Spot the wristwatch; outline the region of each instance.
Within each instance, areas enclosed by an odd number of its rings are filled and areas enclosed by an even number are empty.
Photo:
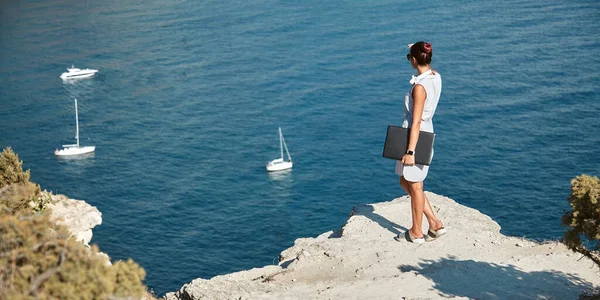
[[[410,155],[414,155],[414,151],[410,150],[407,150],[405,154]]]

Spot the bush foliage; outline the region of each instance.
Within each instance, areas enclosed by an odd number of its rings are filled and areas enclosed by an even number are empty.
[[[71,238],[67,229],[51,221],[46,206],[51,200],[51,193],[41,192],[39,186],[29,181],[31,173],[22,171],[22,163],[10,148],[6,148],[0,155],[0,300],[12,299],[140,299],[145,296],[149,298],[145,287],[142,282],[145,276],[145,270],[132,260],[117,262],[111,266],[103,255],[98,255],[99,251],[96,246],[89,247]]]
[[[42,212],[52,201],[51,193],[45,191],[41,191],[39,185],[30,182],[30,170],[23,171],[22,166],[22,161],[20,161],[17,154],[13,152],[9,146],[0,153],[0,211],[10,214],[14,214],[18,211],[22,211],[27,213],[33,211]]]
[[[30,176],[30,171],[23,172],[22,165],[22,161],[19,161],[18,155],[14,153],[10,147],[6,147],[0,154],[0,188],[16,183],[25,183],[29,182]]]
[[[571,184],[571,194],[569,201],[572,210],[565,213],[562,218],[563,225],[568,226],[564,236],[564,243],[571,249],[587,256],[600,266],[600,256],[598,252],[600,248],[600,178],[583,174],[572,179]]]

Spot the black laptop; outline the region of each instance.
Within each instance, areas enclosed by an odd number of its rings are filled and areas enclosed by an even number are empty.
[[[389,125],[388,128],[383,153],[383,157],[396,160],[402,160],[403,155],[405,154],[408,146],[410,134],[410,129]],[[420,131],[419,137],[415,151],[415,164],[430,165],[431,161],[434,141],[435,137],[435,133]]]

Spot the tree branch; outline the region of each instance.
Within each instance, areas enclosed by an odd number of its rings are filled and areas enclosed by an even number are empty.
[[[588,249],[583,246],[578,246],[574,249],[577,253],[578,252],[589,258],[599,266],[600,266],[600,254],[596,251],[592,251]]]
[[[29,291],[29,295],[36,296],[37,296],[37,290],[41,284],[57,272],[60,267],[63,263],[65,259],[65,255],[66,251],[64,247],[61,252],[61,253],[57,266],[47,270],[39,276],[34,279],[30,285]]]

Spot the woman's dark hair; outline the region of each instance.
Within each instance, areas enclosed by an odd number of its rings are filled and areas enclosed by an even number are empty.
[[[432,47],[431,43],[423,42],[424,41],[419,41],[411,46],[410,51],[410,55],[415,58],[418,65],[427,65],[431,63],[432,57]]]

